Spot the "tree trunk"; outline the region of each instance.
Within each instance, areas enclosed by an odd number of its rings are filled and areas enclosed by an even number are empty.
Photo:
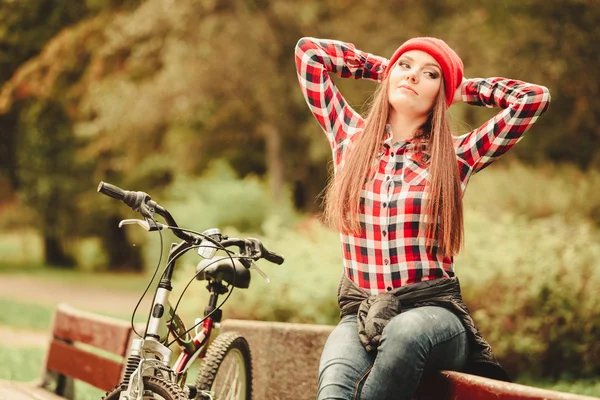
[[[16,148],[16,113],[11,113],[0,116],[0,171],[6,175],[13,188],[17,188],[19,183],[17,175]]]
[[[60,239],[53,235],[44,235],[44,257],[45,263],[49,265],[54,267],[67,268],[74,268],[75,264],[73,259],[66,254],[64,250]]]
[[[102,237],[103,243],[103,248],[108,252],[108,269],[111,271],[128,271],[141,272],[143,269],[143,263],[140,249],[131,245],[128,241],[124,230],[118,227],[120,220],[116,215],[107,219],[107,226]]]
[[[284,165],[281,152],[281,140],[279,132],[275,126],[270,123],[266,123],[261,128],[263,134],[266,142],[266,165],[269,179],[270,197],[274,204],[280,203],[283,194],[284,182]]]

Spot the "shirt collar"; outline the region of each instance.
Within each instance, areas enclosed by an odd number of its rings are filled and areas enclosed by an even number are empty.
[[[398,147],[405,147],[412,143],[413,142],[412,140],[402,141],[393,142],[393,133],[392,128],[390,124],[386,124],[385,127],[384,141],[383,142],[382,148],[389,148],[395,145]]]

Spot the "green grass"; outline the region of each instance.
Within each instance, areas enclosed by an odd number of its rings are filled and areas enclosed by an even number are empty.
[[[532,380],[528,379],[525,379],[515,382],[521,384],[551,390],[568,393],[572,393],[600,398],[600,382],[595,380],[560,381],[556,382]]]
[[[0,379],[19,381],[32,381],[36,379],[40,376],[43,362],[45,357],[45,350],[41,348],[17,348],[0,346]]]
[[[41,331],[46,331],[50,329],[55,307],[51,307],[39,304],[13,300],[0,297],[0,307],[3,311],[0,315],[0,325],[4,326],[8,326],[15,329],[19,329]],[[146,321],[147,313],[146,309],[140,309],[136,315],[135,323],[141,323]],[[103,315],[128,321],[130,320],[130,314],[126,313],[125,314],[101,313]]]
[[[132,291],[136,293],[141,293],[148,283],[152,272],[146,273],[121,273],[93,272],[65,269],[53,267],[36,262],[32,263],[16,263],[0,262],[0,278],[2,274],[23,275],[42,278],[49,281],[93,287],[126,291]]]
[[[9,326],[18,329],[43,330],[48,330],[51,324],[54,307],[50,307],[38,304],[21,302],[10,299],[0,298],[0,309],[4,310],[0,314],[0,325]]]

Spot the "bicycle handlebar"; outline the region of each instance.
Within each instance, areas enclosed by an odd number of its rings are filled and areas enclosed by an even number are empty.
[[[103,194],[123,202],[137,212],[138,212],[148,220],[153,221],[153,214],[155,212],[163,217],[170,227],[178,228],[177,223],[168,211],[151,199],[147,193],[138,191],[130,191],[124,190],[114,185],[100,181],[97,191]],[[174,234],[181,239],[190,242],[200,242],[203,238],[180,230],[173,230]]]
[[[284,260],[283,256],[280,255],[267,249],[263,246],[262,251],[262,257],[266,260],[272,263],[279,265],[283,264]]]
[[[125,197],[126,194],[124,190],[114,185],[101,181],[99,184],[98,188],[98,192],[99,192],[115,199],[123,201]]]
[[[262,243],[259,239],[252,238],[244,239],[229,238],[219,242],[223,247],[236,246],[242,251],[247,251],[249,247],[254,250],[249,253],[254,253],[258,258],[262,258],[272,263],[279,265],[283,264],[284,260],[284,257],[274,252],[267,249]]]
[[[138,191],[130,191],[124,190],[114,185],[100,181],[97,191],[112,198],[119,200],[131,207],[134,211],[138,212],[148,219],[152,221],[154,212],[162,216],[170,227],[174,228],[178,228],[176,221],[166,209],[158,204],[146,193]],[[254,253],[258,255],[258,258],[263,258],[270,262],[280,265],[284,262],[284,258],[280,255],[267,249],[259,239],[226,239],[219,243],[225,247],[235,245],[241,249],[246,249],[248,246],[253,247]],[[202,237],[177,229],[172,230],[176,236],[185,241],[192,243],[200,243],[203,239]]]

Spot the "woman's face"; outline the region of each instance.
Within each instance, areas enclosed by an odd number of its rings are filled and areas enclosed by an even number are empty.
[[[418,50],[411,50],[401,55],[395,66],[391,66],[392,69],[388,78],[389,84],[388,99],[391,107],[397,111],[402,110],[403,112],[410,111],[415,114],[424,116],[428,115],[434,104],[442,83],[442,74],[440,66],[432,56],[425,52]]]

